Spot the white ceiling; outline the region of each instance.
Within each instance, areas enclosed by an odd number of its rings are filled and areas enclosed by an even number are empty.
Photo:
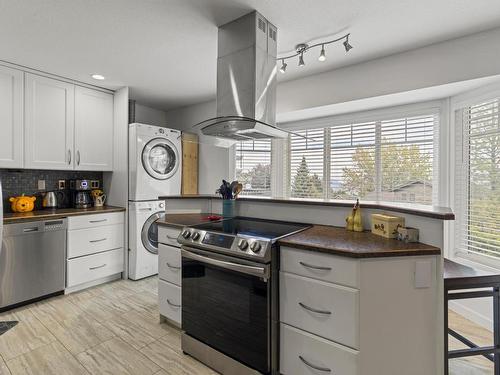
[[[231,0],[0,0],[0,59],[93,84],[98,83],[89,77],[96,72],[107,78],[98,85],[112,89],[129,85],[132,99],[157,108],[170,109],[211,99],[215,92],[215,83],[217,27],[250,11],[256,9],[278,27],[278,48],[281,53],[290,52],[296,43],[351,33],[351,42],[355,48],[345,55],[342,45],[327,48],[327,62],[319,63],[315,52],[310,52],[305,56],[306,66],[298,69],[292,61],[286,75],[280,75],[279,80],[291,79],[375,58],[500,26],[500,1],[495,0]]]

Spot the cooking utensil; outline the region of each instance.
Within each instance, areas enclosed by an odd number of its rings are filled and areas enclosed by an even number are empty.
[[[240,194],[243,189],[243,185],[241,183],[237,183],[237,184],[233,190],[233,195],[235,199],[239,194]]]

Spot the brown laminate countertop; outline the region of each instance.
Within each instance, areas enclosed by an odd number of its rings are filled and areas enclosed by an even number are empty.
[[[24,221],[29,221],[57,219],[72,216],[95,214],[105,213],[120,212],[125,211],[125,208],[113,206],[105,206],[101,207],[94,207],[86,209],[80,209],[72,208],[49,210],[38,210],[30,212],[16,213],[8,213],[4,214],[3,224],[7,224],[16,223]]]
[[[446,287],[451,287],[452,289],[456,289],[456,287],[471,287],[471,288],[483,286],[488,284],[500,282],[500,272],[494,271],[486,271],[475,268],[446,259],[444,261],[444,282]]]
[[[421,205],[417,204],[410,204],[394,202],[361,201],[361,207],[363,208],[384,210],[409,214],[443,220],[454,220],[455,216],[451,209],[446,207]],[[352,200],[330,200],[312,199],[280,198],[262,197],[240,196],[236,199],[245,202],[268,203],[290,204],[297,205],[319,206],[342,207],[352,207],[354,203]],[[172,196],[161,196],[158,198],[164,200],[173,199],[222,199],[218,195],[174,195]]]
[[[184,214],[166,214],[164,218],[157,220],[157,225],[172,227],[181,228],[185,226],[189,226],[199,224],[210,221],[207,216],[216,215],[211,213],[186,213]],[[221,216],[220,214],[216,216]]]
[[[392,257],[401,256],[432,255],[439,255],[442,251],[438,248],[430,245],[419,243],[407,243],[393,239],[389,239],[367,232],[356,232],[348,231],[344,228],[329,226],[315,225],[310,228],[298,233],[279,240],[279,245],[309,250],[356,258]]]

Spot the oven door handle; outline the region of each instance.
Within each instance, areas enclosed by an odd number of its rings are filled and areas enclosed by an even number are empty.
[[[208,264],[216,266],[221,268],[262,278],[266,280],[269,278],[268,269],[265,267],[252,266],[225,261],[201,255],[182,249],[181,251],[182,257]]]

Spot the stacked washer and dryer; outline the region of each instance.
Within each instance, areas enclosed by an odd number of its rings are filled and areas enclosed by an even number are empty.
[[[182,154],[181,131],[144,124],[135,123],[129,125],[129,278],[135,280],[141,279],[158,273],[158,230],[156,221],[164,216],[165,205],[164,201],[158,200],[158,196],[173,195],[179,195],[181,191],[181,158]]]

